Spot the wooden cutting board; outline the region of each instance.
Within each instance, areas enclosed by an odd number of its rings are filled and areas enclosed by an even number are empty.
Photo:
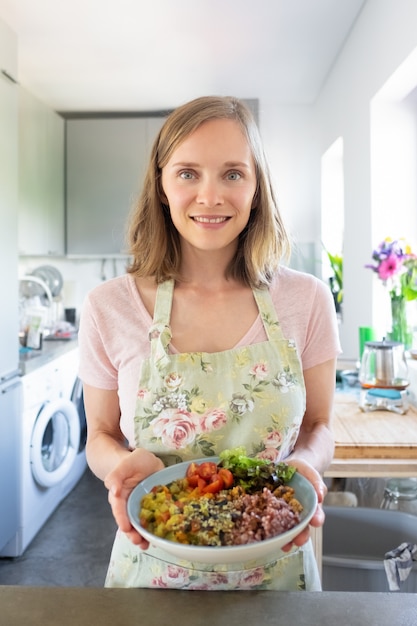
[[[405,415],[400,415],[387,411],[377,411],[366,413],[360,410],[357,399],[348,395],[336,394],[335,409],[335,416],[333,424],[336,446],[334,458],[344,459],[351,458],[398,459],[417,459],[417,412],[414,407],[410,407]]]

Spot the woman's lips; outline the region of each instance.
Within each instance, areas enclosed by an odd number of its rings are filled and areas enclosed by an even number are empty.
[[[230,218],[225,216],[211,217],[199,216],[195,216],[191,219],[199,223],[210,224],[217,224],[222,223],[228,220]]]

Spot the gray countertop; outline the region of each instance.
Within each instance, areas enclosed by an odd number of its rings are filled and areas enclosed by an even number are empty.
[[[19,367],[20,375],[23,376],[50,362],[77,347],[77,338],[75,334],[71,339],[49,340],[44,339],[41,350],[27,350],[25,349],[19,353]]]
[[[2,586],[0,590],[0,623],[9,626],[29,626],[40,624],[44,626],[90,626],[94,624],[102,626],[126,626],[132,624],[140,626],[160,626],[164,624],[180,624],[184,626],[242,626],[258,624],[265,626],[292,624],[299,626],[415,626],[417,622],[417,594],[394,593],[306,592],[238,591],[232,592],[155,590],[145,589],[53,588],[38,588],[19,586]]]

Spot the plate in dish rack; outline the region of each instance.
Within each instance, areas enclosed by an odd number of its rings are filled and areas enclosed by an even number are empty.
[[[184,478],[190,462],[184,462],[166,468],[153,474],[137,485],[129,496],[127,509],[130,521],[136,530],[152,545],[161,549],[178,558],[194,562],[227,564],[253,560],[276,554],[278,557],[282,547],[293,540],[309,523],[316,510],[317,504],[317,496],[311,483],[300,474],[296,472],[291,480],[287,484],[295,489],[295,497],[303,506],[300,523],[291,529],[271,538],[247,544],[235,546],[199,546],[179,543],[158,537],[143,527],[140,523],[139,518],[142,498],[151,491],[153,487],[160,485],[166,485],[175,480]],[[210,457],[193,461],[198,464],[207,461],[219,462],[218,457]]]

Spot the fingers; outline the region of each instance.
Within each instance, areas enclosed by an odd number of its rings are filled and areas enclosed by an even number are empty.
[[[298,472],[310,481],[313,486],[317,494],[318,502],[321,503],[324,501],[324,498],[328,491],[327,486],[324,482],[319,472],[312,466],[301,459],[291,459],[290,464],[295,466]]]
[[[303,545],[309,540],[310,536],[310,532],[308,527],[305,529],[290,542],[281,548],[283,552],[287,552],[291,550],[291,549],[294,545],[299,547]]]
[[[302,532],[295,537],[292,541],[281,548],[284,552],[288,552],[294,545],[299,547],[303,545],[308,541],[310,537],[310,531],[308,525]],[[310,521],[309,525],[315,527],[319,527],[323,525],[325,518],[325,514],[321,505],[319,503],[315,513]]]
[[[123,485],[123,481],[119,476],[117,471],[113,471],[108,474],[104,479],[104,486],[108,489],[109,493],[109,499],[111,494],[116,497],[120,496],[121,490]]]
[[[121,531],[126,533],[130,531],[132,527],[127,514],[126,504],[126,500],[122,497],[114,495],[113,491],[108,491],[108,500],[110,504],[112,511],[114,517]]]
[[[149,544],[136,530],[130,522],[127,511],[127,502],[130,494],[136,485],[148,475],[164,467],[162,461],[147,451],[140,449],[133,451],[106,476],[104,480],[104,484],[108,490],[108,500],[111,507],[114,518],[120,530],[136,545],[143,549],[147,548]]]
[[[323,508],[321,504],[318,504],[317,508],[315,513],[310,521],[310,525],[314,527],[319,527],[323,525],[325,520],[325,514]]]
[[[126,532],[125,534],[133,544],[139,547],[140,549],[145,550],[149,547],[149,542],[144,539],[136,530],[132,528],[131,532]]]
[[[316,480],[312,482],[312,484],[316,492],[319,505],[320,504],[322,504],[324,500],[325,496],[327,492],[327,487],[321,478],[318,480]]]
[[[148,541],[143,538],[131,524],[126,509],[126,500],[122,497],[115,496],[110,490],[109,492],[108,499],[112,509],[113,515],[119,528],[130,540],[134,544],[142,549],[146,549],[149,545]]]
[[[318,504],[317,505],[316,510],[307,527],[289,543],[282,547],[282,551],[289,552],[294,545],[299,547],[305,544],[310,539],[310,531],[309,526],[315,527],[319,527],[323,525],[325,518],[325,514],[322,505],[324,498],[327,493],[327,486],[324,482],[319,472],[312,466],[301,458],[294,458],[287,462],[296,467],[298,472],[306,478],[312,485],[317,495]]]

